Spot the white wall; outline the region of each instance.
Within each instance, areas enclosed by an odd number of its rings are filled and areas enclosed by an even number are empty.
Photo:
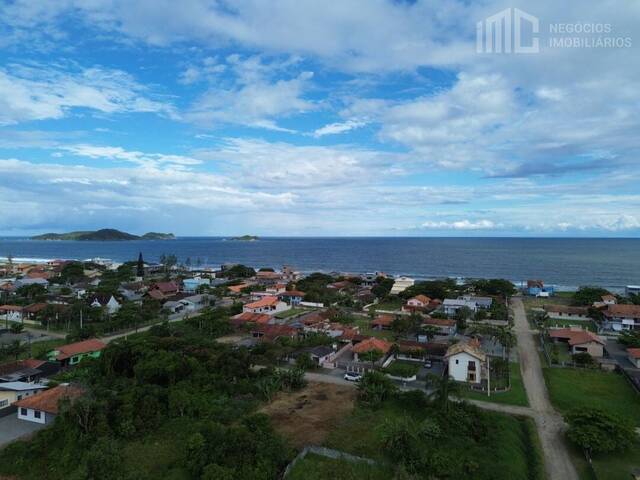
[[[46,420],[46,412],[40,411],[40,418],[35,418],[35,410],[28,408],[26,410],[26,414],[24,415],[22,414],[23,408],[18,407],[18,417],[19,419],[33,422],[43,424],[45,424]]]
[[[476,365],[476,382],[473,383],[480,383],[481,379],[481,367],[480,360],[470,355],[465,352],[461,352],[448,358],[448,368],[449,376],[453,378],[454,380],[462,382],[467,382],[468,362],[473,361]]]

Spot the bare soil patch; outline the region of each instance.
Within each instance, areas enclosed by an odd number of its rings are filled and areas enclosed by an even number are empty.
[[[291,393],[281,393],[268,405],[262,408],[261,412],[270,416],[275,429],[289,441],[294,448],[301,448],[307,445],[321,445],[339,420],[350,413],[354,407],[357,390],[351,387],[324,383],[309,383],[307,387],[300,391]]]

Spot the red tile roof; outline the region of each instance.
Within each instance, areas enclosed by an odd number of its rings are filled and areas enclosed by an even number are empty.
[[[158,282],[153,286],[153,290],[154,289],[160,290],[163,293],[170,293],[178,291],[178,286],[173,282]]]
[[[616,304],[618,305],[608,305],[606,310],[603,311],[603,315],[607,317],[622,317],[629,318],[640,319],[640,305]]]
[[[293,290],[289,291],[286,291],[278,294],[279,296],[286,297],[291,297],[295,296],[300,297],[304,297],[305,293],[301,291]]]
[[[80,354],[99,351],[105,348],[106,344],[97,339],[89,339],[87,340],[65,345],[56,348],[55,350],[59,352],[55,359],[59,360],[63,360],[74,356]]]
[[[635,359],[639,359],[640,357],[640,348],[628,348],[627,351],[630,356]]]
[[[287,325],[273,324],[258,324],[253,331],[253,333],[257,333],[262,335],[268,339],[274,340],[280,337],[292,337],[297,334],[297,330],[292,327]]]
[[[37,313],[41,311],[46,308],[48,304],[43,302],[41,303],[35,303],[24,307],[23,311],[29,313]]]
[[[393,315],[388,314],[384,314],[376,317],[371,323],[372,326],[391,326],[395,320],[395,316]]]
[[[84,390],[76,386],[62,384],[55,387],[32,396],[27,397],[14,403],[17,407],[26,408],[42,411],[56,415],[59,411],[59,401],[66,398],[72,401],[83,394]]]
[[[377,350],[383,353],[387,353],[390,349],[392,345],[391,343],[384,340],[373,337],[371,337],[355,345],[352,350],[353,352],[358,354],[368,352],[372,350]]]
[[[570,346],[578,345],[591,342],[595,342],[604,345],[605,343],[599,336],[587,330],[576,330],[569,328],[564,328],[560,329],[549,329],[549,338],[567,339]]]
[[[428,296],[420,294],[413,297],[408,300],[416,300],[426,305],[427,304],[432,300],[428,297]]]
[[[259,308],[276,305],[280,300],[275,296],[265,296],[259,300],[251,303],[246,304],[245,307],[250,308]]]
[[[249,312],[243,312],[232,317],[232,319],[243,323],[249,322],[261,324],[265,324],[272,320],[271,315]]]
[[[0,307],[0,311],[10,312],[11,311],[22,311],[23,309],[23,307],[22,306],[12,305],[1,305]]]
[[[452,327],[456,325],[456,321],[451,319],[434,318],[430,317],[426,317],[423,321],[423,324],[427,325],[431,325],[444,327],[444,326],[448,327]]]

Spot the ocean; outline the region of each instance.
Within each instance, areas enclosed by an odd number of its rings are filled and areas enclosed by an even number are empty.
[[[420,279],[447,277],[488,278],[506,278],[517,283],[531,279],[540,279],[567,289],[588,284],[620,289],[629,284],[640,284],[640,239],[510,238],[392,238],[385,237],[351,238],[300,238],[268,237],[252,242],[231,240],[215,237],[184,237],[167,241],[136,241],[110,242],[72,241],[37,241],[21,238],[0,238],[0,258],[11,254],[16,260],[75,259],[105,258],[116,261],[135,260],[141,251],[146,261],[157,261],[161,254],[175,254],[180,261],[201,259],[204,264],[214,266],[226,263],[240,263],[255,267],[270,267],[279,268],[284,264],[291,265],[303,272],[321,271],[328,272],[334,271],[358,273],[381,271],[395,275],[405,275]]]

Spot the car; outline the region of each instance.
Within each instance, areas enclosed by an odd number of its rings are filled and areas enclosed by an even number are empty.
[[[424,367],[428,369],[432,368],[432,361],[430,360],[426,360],[424,363]]]
[[[354,372],[346,372],[344,376],[345,380],[354,382],[358,382],[362,379],[362,375],[358,373]]]

